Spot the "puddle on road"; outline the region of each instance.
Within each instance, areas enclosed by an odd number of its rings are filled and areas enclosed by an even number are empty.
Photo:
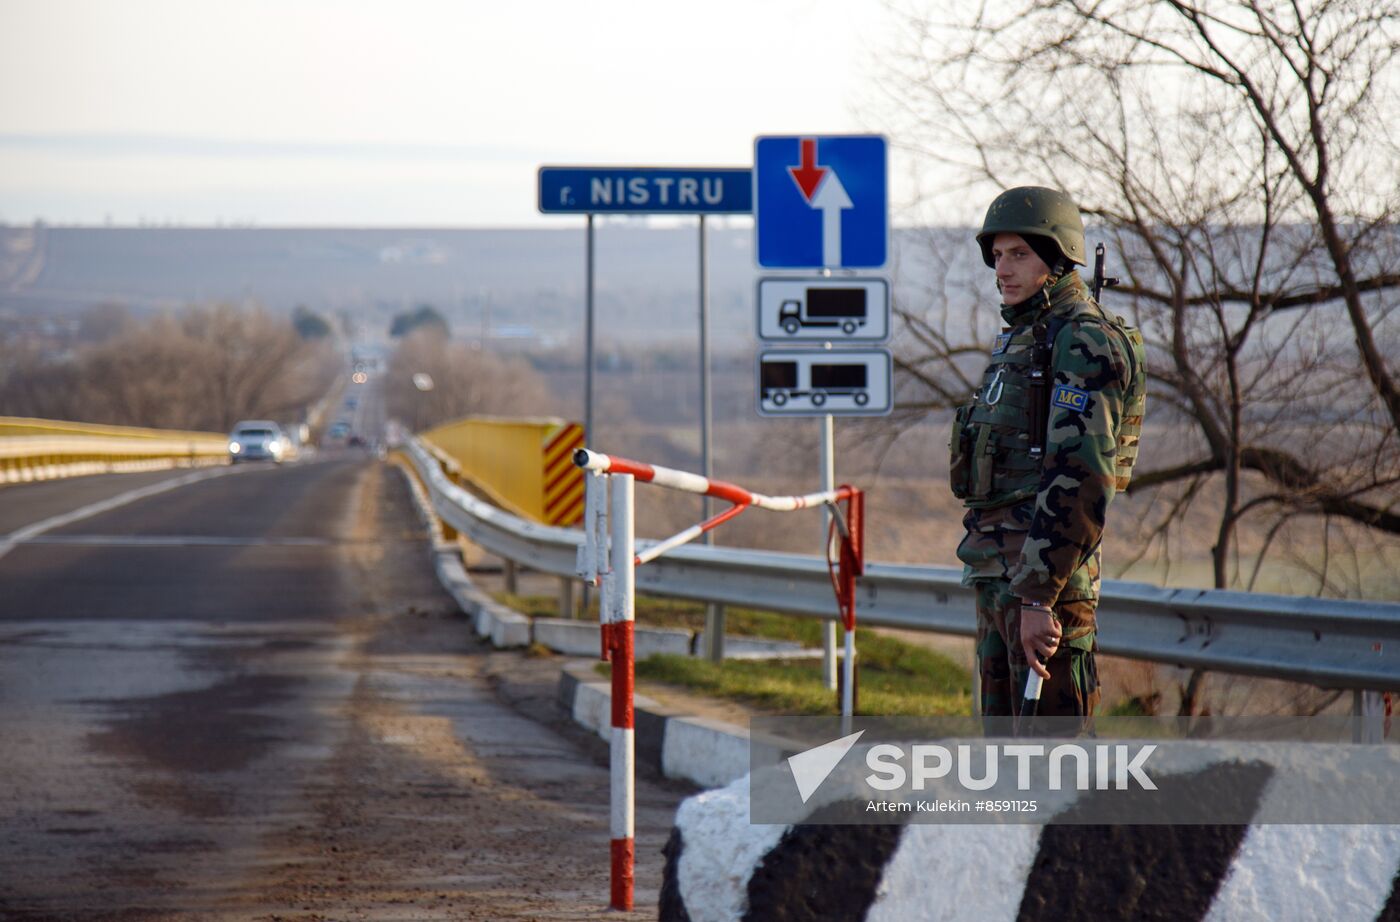
[[[223,772],[241,769],[287,738],[276,733],[281,720],[264,712],[288,700],[303,680],[281,675],[239,674],[209,687],[105,704],[120,713],[106,720],[107,729],[89,734],[88,745],[94,751],[124,759],[142,761],[149,766],[177,773]]]

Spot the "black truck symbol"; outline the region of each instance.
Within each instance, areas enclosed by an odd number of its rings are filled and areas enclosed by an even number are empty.
[[[801,328],[839,327],[846,335],[854,334],[858,328],[865,325],[867,316],[866,288],[819,287],[806,289],[805,300],[791,299],[784,300],[780,305],[778,321],[782,329],[789,335],[796,335]]]
[[[831,396],[850,396],[857,406],[865,406],[869,401],[866,363],[812,363],[810,367],[810,387],[804,390],[799,383],[799,364],[795,361],[764,361],[761,366],[760,377],[761,397],[779,407],[783,406],[792,398],[807,396],[814,407],[821,407]]]

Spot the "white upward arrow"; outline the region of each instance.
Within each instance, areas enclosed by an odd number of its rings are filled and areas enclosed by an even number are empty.
[[[804,805],[808,800],[865,731],[861,731],[829,742],[787,758]]]
[[[828,168],[827,173],[811,200],[811,207],[822,210],[823,230],[823,264],[827,267],[838,267],[842,266],[841,219],[842,211],[854,207],[835,170]]]

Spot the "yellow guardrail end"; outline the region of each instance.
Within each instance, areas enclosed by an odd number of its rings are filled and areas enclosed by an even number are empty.
[[[444,456],[456,464],[453,472],[467,479],[500,506],[521,517],[544,524],[571,525],[582,519],[583,475],[572,463],[573,452],[585,442],[580,424],[552,417],[528,418],[468,417],[432,428],[421,436],[426,446],[441,460]]]

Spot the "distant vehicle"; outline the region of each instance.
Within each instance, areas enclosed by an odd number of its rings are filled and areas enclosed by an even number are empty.
[[[358,404],[358,399],[352,395],[345,398],[345,406],[349,409],[355,409]]]
[[[844,334],[851,335],[860,327],[865,325],[867,317],[866,292],[864,288],[808,288],[805,300],[794,299],[784,300],[779,308],[779,325],[790,335],[795,335],[802,327],[839,327]]]
[[[327,432],[328,439],[335,440],[339,440],[347,438],[350,433],[350,426],[347,421],[341,420],[334,423]]]
[[[228,448],[231,464],[246,461],[269,460],[280,463],[290,454],[290,444],[287,436],[277,422],[262,420],[251,420],[238,422],[230,434]]]

